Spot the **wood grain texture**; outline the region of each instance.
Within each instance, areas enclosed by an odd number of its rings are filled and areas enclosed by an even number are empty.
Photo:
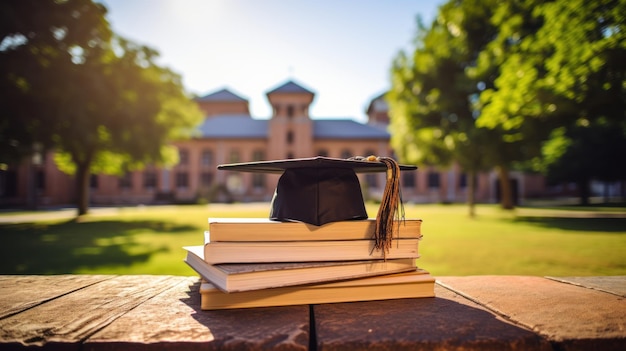
[[[116,319],[179,281],[179,278],[168,276],[116,276],[65,294],[22,312],[0,320],[0,342],[8,344],[20,344],[26,346],[34,346],[75,344],[84,340]],[[30,286],[29,289],[46,288],[37,282],[36,287]]]
[[[429,349],[478,350],[623,350],[626,343],[626,305],[620,293],[599,291],[599,286],[620,292],[623,282],[617,278],[602,277],[549,279],[538,277],[508,276],[439,277],[434,298],[425,298],[224,310],[202,311],[198,277],[148,276],[107,276],[70,275],[64,276],[0,276],[0,350],[36,349],[41,350],[279,350],[424,350]]]
[[[492,313],[474,303],[440,287],[436,287],[436,298],[407,299],[318,305],[314,306],[317,344],[318,350],[465,350],[551,350],[549,343],[531,331],[499,319]]]
[[[181,278],[180,281],[169,289],[159,294],[125,314],[92,336],[85,342],[84,349],[96,351],[109,350],[181,350],[259,350],[263,349],[282,350],[307,350],[309,343],[309,306],[298,306],[224,311],[200,311],[199,278]]]
[[[626,297],[626,276],[594,276],[590,277],[545,277],[548,279],[580,286],[614,294],[622,297]]]
[[[440,277],[441,284],[462,295],[519,324],[527,327],[551,340],[561,350],[626,350],[626,304],[623,297],[613,294],[540,277],[524,276],[475,276],[473,277]]]
[[[0,319],[4,318],[23,311],[53,299],[107,279],[111,279],[114,276],[94,275],[65,275],[43,276],[21,276],[9,275],[7,276],[0,276]]]

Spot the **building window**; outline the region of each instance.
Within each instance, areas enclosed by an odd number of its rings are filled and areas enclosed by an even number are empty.
[[[239,151],[234,149],[230,151],[229,156],[229,163],[236,163],[240,162],[240,158]]]
[[[294,154],[292,152],[288,152],[286,158],[289,159],[294,159]]]
[[[367,184],[369,188],[377,188],[378,186],[378,178],[377,174],[371,173],[369,173],[365,175],[366,184]]]
[[[293,144],[294,140],[294,135],[293,131],[290,130],[287,132],[286,139],[287,144]]]
[[[353,156],[352,152],[350,150],[346,149],[343,149],[341,153],[341,158],[346,159],[347,159]]]
[[[36,173],[36,189],[39,191],[41,191],[45,190],[45,172],[42,170],[38,170]]]
[[[211,166],[213,162],[213,154],[211,150],[206,150],[206,149],[202,151],[201,162],[201,166],[206,167]]]
[[[182,165],[187,165],[189,162],[189,154],[188,150],[184,149],[179,149],[179,164]]]
[[[287,117],[291,118],[294,117],[295,112],[294,110],[294,106],[292,105],[288,105],[287,108],[287,112],[286,110],[287,116]]]
[[[177,173],[176,174],[176,184],[177,188],[186,188],[188,187],[188,183],[189,177],[187,172],[179,172]]]
[[[416,177],[414,172],[408,171],[404,171],[406,172],[402,172],[402,182],[401,186],[403,186],[409,188],[414,188],[416,183]]]
[[[428,187],[431,188],[439,188],[440,184],[440,174],[436,172],[429,172],[428,175]]]
[[[318,155],[324,157],[328,157],[329,153],[328,154],[328,150],[324,149],[322,149],[318,151]]]
[[[119,178],[118,186],[122,189],[128,189],[132,187],[132,175],[130,172],[126,172],[124,175]]]
[[[261,189],[265,188],[266,179],[265,174],[254,173],[252,176],[252,182],[253,188],[257,189]]]
[[[90,176],[90,188],[95,189],[97,189],[99,184],[98,183],[98,175],[92,174]]]
[[[213,173],[209,172],[202,172],[200,176],[200,183],[202,187],[210,187],[213,181]]]
[[[255,150],[253,153],[252,157],[253,161],[261,161],[265,159],[265,154],[263,150]]]
[[[468,177],[467,173],[463,173],[459,175],[459,187],[461,188],[465,188],[469,185],[468,182]],[[477,187],[478,183],[478,177],[476,176],[475,175],[473,183],[474,187]]]
[[[149,189],[151,189],[156,188],[157,184],[157,177],[155,172],[153,171],[145,171],[143,175],[143,182],[144,188]]]

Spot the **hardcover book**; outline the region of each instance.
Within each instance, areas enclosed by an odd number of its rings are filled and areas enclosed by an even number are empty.
[[[224,241],[208,242],[208,235],[204,248],[204,259],[208,264],[229,263],[250,263],[332,261],[351,261],[381,259],[418,258],[418,247],[420,239],[395,239],[388,250],[376,249],[374,240],[343,240],[321,241],[246,241],[228,242]]]
[[[209,282],[203,282],[200,287],[201,301],[201,309],[208,310],[276,306],[310,304],[379,300],[407,298],[414,298],[435,297],[434,291],[435,279],[425,270],[417,269],[411,272],[379,276],[335,282],[294,286],[238,292],[228,293],[223,292]]]
[[[208,218],[209,225],[210,241],[214,242],[221,241],[277,241],[354,240],[373,239],[376,223],[376,219],[354,220],[333,222],[318,226],[301,222],[281,222],[263,218]],[[407,219],[399,221],[394,221],[394,238],[421,238],[421,219]]]
[[[416,270],[416,260],[412,258],[362,261],[295,262],[277,263],[233,263],[211,265],[204,260],[204,246],[188,246],[185,262],[205,279],[209,281],[216,287],[225,292],[235,292],[253,290],[341,280],[402,272]]]

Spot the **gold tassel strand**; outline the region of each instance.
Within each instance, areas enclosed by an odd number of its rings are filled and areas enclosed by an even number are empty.
[[[389,157],[379,157],[372,155],[367,157],[358,156],[350,158],[357,160],[364,160],[372,162],[379,162],[383,163],[387,166],[386,183],[378,213],[376,217],[376,227],[374,236],[375,242],[373,250],[382,250],[384,259],[392,245],[394,229],[399,229],[395,222],[405,218],[404,210],[400,188],[400,167],[396,160]],[[402,210],[399,213],[398,209]]]
[[[398,228],[394,224],[394,220],[400,221],[400,214],[398,210],[402,203],[400,192],[400,168],[398,163],[393,159],[389,157],[377,157],[377,161],[384,163],[387,167],[387,175],[386,184],[379,209],[376,219],[375,246],[376,250],[383,250],[383,254],[386,260],[386,254],[390,249],[392,244],[394,228]],[[401,218],[404,219],[404,213]]]

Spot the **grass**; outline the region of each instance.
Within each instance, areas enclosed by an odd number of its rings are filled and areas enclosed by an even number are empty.
[[[601,208],[520,208],[514,211],[503,211],[494,205],[478,205],[476,219],[469,219],[466,205],[405,205],[406,217],[424,219],[422,227],[424,238],[420,245],[421,257],[417,263],[436,276],[451,275],[546,275],[559,276],[626,275],[626,207]],[[45,219],[37,220],[26,213],[0,213],[0,220],[16,219],[16,223],[0,223],[0,235],[5,242],[0,247],[0,274],[53,274],[76,273],[107,274],[153,274],[196,275],[183,261],[185,253],[181,246],[201,245],[208,217],[267,217],[269,204],[221,205],[133,207],[96,211],[78,221],[70,219],[71,213],[59,211],[58,218],[54,218],[55,213],[38,213]],[[372,217],[377,211],[376,205],[368,204],[368,212]]]

